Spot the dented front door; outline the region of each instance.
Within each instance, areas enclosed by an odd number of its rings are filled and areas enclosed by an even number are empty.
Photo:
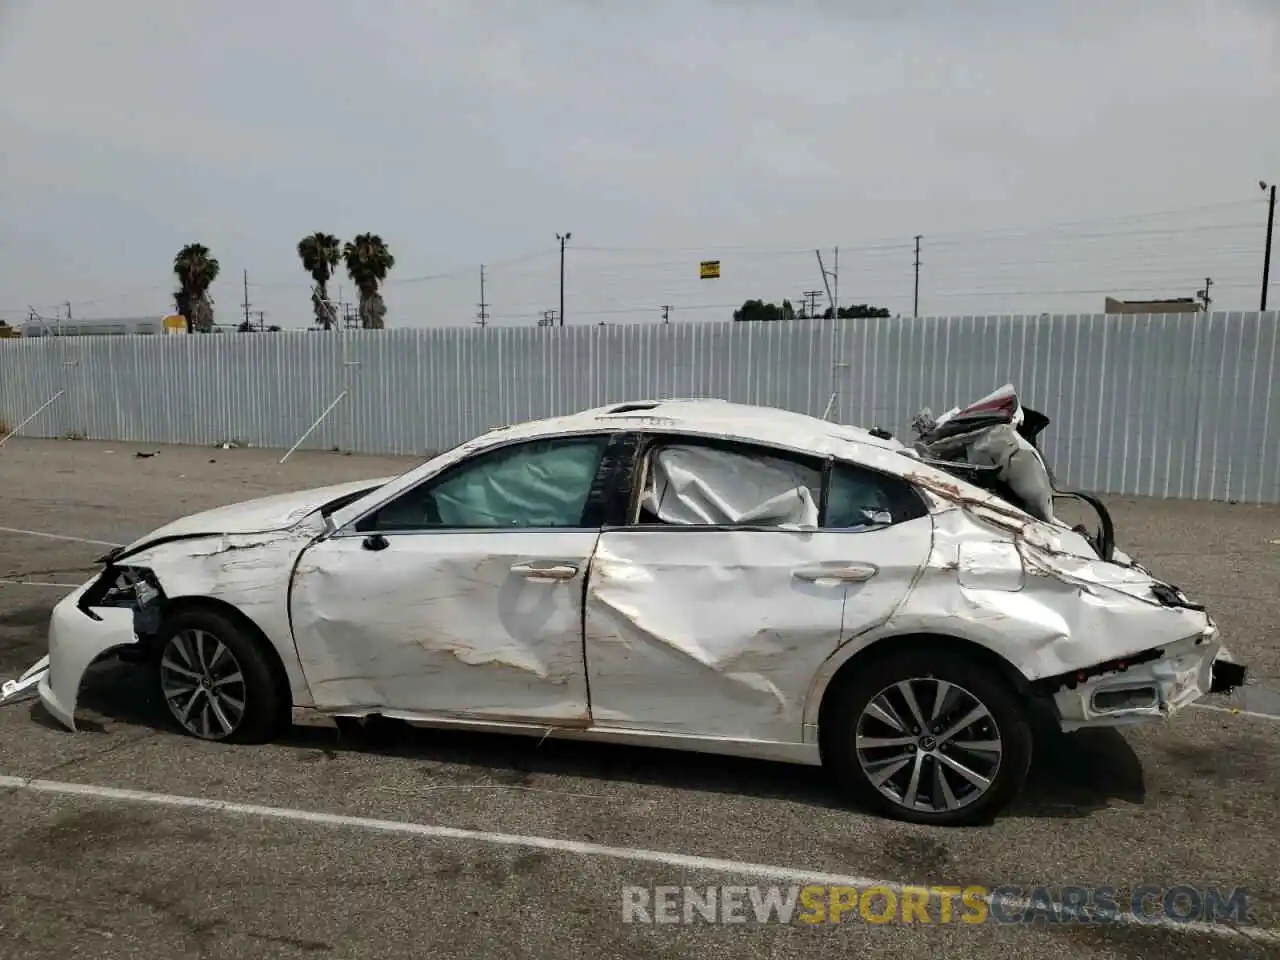
[[[478,719],[547,721],[585,726],[589,714],[581,635],[583,579],[599,534],[597,530],[497,530],[338,536],[323,541],[303,553],[290,598],[299,659],[318,708],[377,709]]]

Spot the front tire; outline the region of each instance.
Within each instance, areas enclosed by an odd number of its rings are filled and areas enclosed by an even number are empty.
[[[233,743],[260,743],[272,739],[280,728],[285,704],[269,661],[254,638],[225,615],[209,609],[191,609],[177,613],[164,624],[158,638],[154,668],[155,681],[172,721],[185,733],[200,739]]]
[[[1033,737],[1028,709],[1003,680],[989,668],[962,655],[938,650],[916,650],[886,655],[857,668],[850,682],[832,693],[837,697],[822,730],[824,761],[857,799],[885,817],[914,823],[955,826],[989,822],[1021,791],[1031,762]]]

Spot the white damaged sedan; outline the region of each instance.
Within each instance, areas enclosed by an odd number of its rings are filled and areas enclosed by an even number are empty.
[[[186,517],[105,556],[103,573],[62,600],[51,614],[48,655],[9,691],[35,686],[46,709],[71,730],[85,670],[109,653],[149,670],[176,726],[209,741],[262,742],[281,732],[296,709],[349,718],[382,716],[421,724],[637,744],[827,766],[858,798],[887,816],[937,825],[987,821],[1017,796],[1031,761],[1033,715],[1046,710],[1063,730],[1158,720],[1203,696],[1244,682],[1205,610],[1115,550],[1107,516],[1097,536],[1054,519],[1052,482],[1033,444],[1045,422],[1006,388],[965,410],[926,420],[918,443],[780,410],[705,399],[624,403],[491,431],[396,477],[271,497]]]

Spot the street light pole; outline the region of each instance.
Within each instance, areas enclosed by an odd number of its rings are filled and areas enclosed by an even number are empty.
[[[565,245],[572,235],[570,231],[562,235],[557,232],[556,237],[560,244],[560,297],[559,326],[564,327],[564,289],[565,267]]]
[[[1268,291],[1276,201],[1276,187],[1274,183],[1269,185],[1263,181],[1259,181],[1260,186],[1264,191],[1269,189],[1269,208],[1263,266],[1260,310],[1265,312],[1267,308]]]

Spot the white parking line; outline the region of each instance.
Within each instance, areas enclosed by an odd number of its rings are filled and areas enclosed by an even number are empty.
[[[380,819],[150,792],[99,785],[64,782],[0,775],[0,787],[40,794],[52,794],[244,816],[438,840],[480,843],[496,846],[529,848],[580,856],[597,857],[789,883],[841,885],[859,888],[880,887],[899,896],[914,885],[903,882],[637,848],[619,847],[567,839],[490,832],[403,821]],[[1165,917],[1146,919],[1122,912],[1116,914],[1116,923],[1188,933],[1246,943],[1280,945],[1280,930],[1250,928],[1246,932],[1229,925],[1177,920]],[[1018,898],[1000,897],[1004,909],[1026,913],[1034,904]],[[1079,913],[1078,908],[1059,903],[1053,905],[1065,919]]]
[[[1242,716],[1257,719],[1280,721],[1280,715],[1265,713],[1227,706],[1221,706],[1213,704],[1194,703],[1190,706],[1202,709]]]
[[[123,544],[81,537],[48,533],[46,532],[0,526],[0,532],[11,533],[64,541],[78,542],[111,547],[123,546]]]
[[[0,579],[0,584],[14,585],[34,587],[53,588],[76,589],[81,585],[75,584],[48,582],[30,581],[10,579]]]

